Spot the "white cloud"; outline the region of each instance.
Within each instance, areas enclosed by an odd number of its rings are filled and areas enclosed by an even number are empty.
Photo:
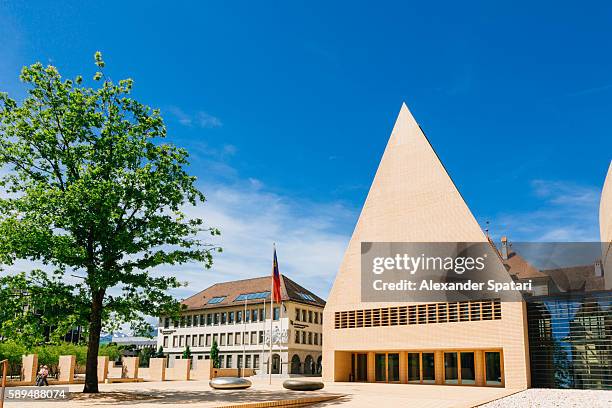
[[[203,128],[217,128],[223,125],[222,121],[217,117],[210,114],[204,111],[198,111],[191,113],[186,112],[182,109],[176,106],[169,106],[167,110],[180,124],[188,127],[197,126]]]
[[[189,216],[203,218],[207,224],[221,229],[221,236],[213,238],[215,242],[223,248],[223,253],[215,255],[213,269],[206,270],[195,264],[163,269],[166,274],[172,274],[189,283],[188,287],[176,291],[179,297],[187,297],[216,282],[270,275],[272,262],[272,245],[276,242],[280,271],[325,299],[332,284],[350,235],[350,229],[357,214],[338,203],[316,203],[305,200],[297,200],[264,191],[260,182],[251,178],[247,183],[232,186],[210,185],[203,188],[208,197],[205,204],[187,209]]]
[[[600,195],[600,188],[565,181],[533,180],[531,185],[534,196],[541,201],[536,209],[524,212],[505,212],[496,217],[493,223],[493,230],[502,233],[493,235],[507,235],[511,240],[518,241],[559,242],[564,241],[599,241],[599,225],[598,214]]]

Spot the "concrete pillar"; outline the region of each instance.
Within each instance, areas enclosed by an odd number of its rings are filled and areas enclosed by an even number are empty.
[[[444,355],[443,351],[434,351],[434,355],[435,377],[435,383],[438,384],[444,384]]]
[[[484,359],[484,351],[477,350],[474,357],[475,361],[475,384],[478,386],[485,386],[485,381],[484,374],[485,376]]]
[[[59,356],[58,370],[59,372],[58,380],[62,382],[66,382],[71,383],[74,381],[74,375],[76,364],[76,356],[74,355]]]
[[[122,357],[122,378],[129,378],[133,379],[138,378],[139,357]]]
[[[109,356],[98,356],[98,366],[97,370],[98,382],[104,383],[108,376]]]
[[[22,377],[25,382],[33,384],[35,383],[38,369],[38,358],[37,354],[31,354],[22,356]]]
[[[403,351],[399,353],[399,359],[400,359],[399,363],[400,379],[400,383],[404,384],[408,383],[408,378],[407,357],[407,352]]]
[[[149,376],[151,381],[165,381],[166,376],[166,372],[167,358],[151,358],[149,361]]]
[[[175,359],[173,369],[172,375],[173,373],[172,380],[190,380],[190,367],[191,359]]]
[[[368,352],[367,355],[367,381],[370,382],[374,382],[376,381],[375,376],[375,353],[373,352]]]

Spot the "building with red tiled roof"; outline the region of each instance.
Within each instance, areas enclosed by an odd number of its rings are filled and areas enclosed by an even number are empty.
[[[173,360],[182,358],[183,353],[188,345],[193,359],[192,365],[197,367],[198,361],[209,359],[212,343],[217,342],[220,358],[220,368],[245,368],[258,374],[268,373],[268,364],[270,353],[270,338],[272,338],[272,374],[286,375],[295,374],[317,375],[321,372],[322,325],[324,300],[286,276],[281,275],[281,304],[276,303],[270,308],[271,276],[217,283],[181,301],[183,308],[179,320],[173,321],[170,317],[162,316],[159,323],[158,345],[169,356],[169,366],[173,367]]]

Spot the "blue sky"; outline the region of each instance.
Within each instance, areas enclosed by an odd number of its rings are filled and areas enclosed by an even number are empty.
[[[24,90],[17,78],[20,67],[38,61],[55,64],[67,76],[94,74],[93,52],[101,50],[112,78],[133,77],[136,98],[161,109],[169,127],[169,140],[190,150],[193,170],[210,202],[194,211],[222,229],[220,241],[227,251],[219,257],[212,271],[202,272],[196,264],[170,270],[192,285],[178,293],[184,296],[217,280],[264,275],[270,272],[271,243],[277,241],[281,270],[325,297],[329,288],[401,104],[404,100],[429,138],[480,223],[490,222],[492,236],[508,235],[511,240],[598,240],[597,212],[599,192],[612,156],[612,4],[593,2],[572,7],[554,2],[452,2],[433,4],[429,2],[271,2],[265,6],[259,2],[102,2],[84,7],[78,2],[0,1],[0,89],[20,98]]]

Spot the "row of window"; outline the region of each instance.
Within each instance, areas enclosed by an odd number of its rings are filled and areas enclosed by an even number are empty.
[[[243,367],[243,354],[234,355],[230,354],[225,355],[220,353],[219,357],[220,363],[220,368],[252,368],[256,369],[260,368],[260,354],[254,354],[252,355],[248,354],[244,355],[245,367]],[[200,360],[204,359],[209,360],[211,356],[207,355],[204,356],[200,355],[196,359]],[[175,356],[175,359],[180,359],[182,356]],[[234,366],[234,357],[236,357],[236,362]]]
[[[295,330],[295,334],[294,341],[296,344],[315,345],[322,345],[323,335],[322,333],[316,333],[303,331],[299,330]]]
[[[295,320],[299,322],[311,323],[316,324],[323,324],[323,313],[321,312],[296,308],[295,313]]]
[[[212,346],[212,342],[216,341],[219,346],[230,346],[246,344],[247,345],[255,345],[264,343],[264,331],[259,331],[228,333],[224,333],[184,335],[176,335],[172,336],[172,347],[176,348],[188,346],[193,347],[208,347]],[[166,349],[169,345],[170,336],[163,336],[163,347]]]
[[[164,318],[164,328],[194,327],[203,326],[223,325],[228,324],[239,324],[245,322],[263,322],[266,318],[266,310],[263,308],[247,308],[246,311],[244,309],[235,311],[209,313],[205,314],[185,315],[181,316],[179,320],[171,321],[171,318],[167,317]],[[280,307],[273,307],[273,318],[275,321],[280,319]]]
[[[411,305],[407,306],[335,312],[335,329],[406,325],[489,320],[501,320],[501,304],[500,299],[495,300],[454,302]]]

